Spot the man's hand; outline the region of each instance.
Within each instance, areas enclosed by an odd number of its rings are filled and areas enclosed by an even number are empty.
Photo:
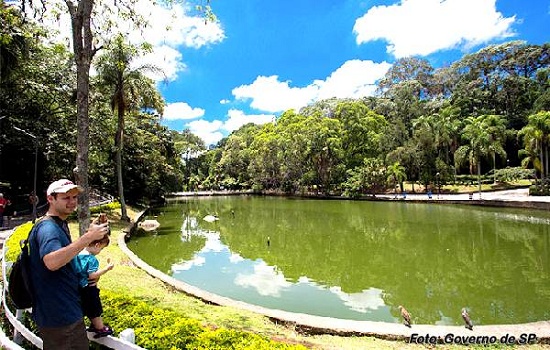
[[[109,231],[109,225],[108,223],[100,224],[91,223],[88,230],[85,234],[90,240],[90,243],[96,240],[99,240],[103,238]]]

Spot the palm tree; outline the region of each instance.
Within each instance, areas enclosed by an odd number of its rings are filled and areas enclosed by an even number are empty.
[[[111,90],[111,110],[117,114],[117,128],[115,137],[117,184],[121,209],[121,219],[129,221],[124,196],[122,169],[122,156],[124,141],[125,113],[129,110],[138,110],[142,108],[153,108],[162,113],[164,103],[158,94],[153,81],[143,75],[141,71],[159,71],[156,67],[148,65],[133,69],[130,64],[139,54],[139,49],[126,44],[122,35],[118,35],[104,55],[98,58],[97,67],[101,84]]]
[[[498,115],[485,115],[483,121],[484,125],[485,124],[489,138],[489,151],[492,157],[493,163],[493,170],[494,182],[496,185],[496,156],[497,154],[506,159],[506,153],[503,147],[505,141],[506,135],[506,120],[502,116]]]
[[[392,165],[388,166],[387,171],[387,177],[388,181],[392,181],[393,186],[394,188],[396,198],[397,196],[397,183],[402,184],[403,181],[406,180],[406,169],[398,162],[394,162]]]
[[[519,131],[518,136],[523,138],[524,146],[523,154],[529,155],[529,158],[535,167],[536,169],[538,167],[541,173],[541,178],[543,179],[548,176],[548,145],[550,141],[550,112],[546,111],[542,111],[528,117],[528,124]],[[529,160],[521,163],[529,163]],[[536,159],[536,155],[538,152],[538,159]]]
[[[470,116],[465,119],[465,128],[464,126],[462,137],[468,141],[468,143],[459,147],[455,154],[455,162],[457,167],[460,167],[466,160],[469,162],[470,174],[473,174],[474,169],[477,167],[479,193],[481,198],[481,158],[486,155],[487,155],[490,149],[490,138],[484,122],[484,116],[477,116],[479,117]]]

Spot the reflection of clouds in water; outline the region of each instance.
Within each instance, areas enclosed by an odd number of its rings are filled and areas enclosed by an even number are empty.
[[[517,222],[526,222],[534,224],[550,224],[550,219],[546,218],[535,217],[527,215],[522,214],[502,213],[494,213],[494,218],[500,220],[512,221]]]
[[[261,260],[254,262],[243,258],[240,254],[231,252],[229,248],[221,242],[219,231],[206,231],[201,229],[199,221],[192,217],[185,219],[181,229],[182,235],[182,240],[187,241],[193,236],[200,236],[206,239],[204,246],[199,252],[197,252],[192,260],[179,264],[173,265],[172,269],[174,272],[188,270],[194,267],[203,266],[206,262],[205,254],[211,252],[217,253],[224,252],[228,252],[228,261],[232,264],[237,264],[248,260],[252,265],[253,272],[249,273],[237,273],[234,281],[235,285],[245,288],[251,288],[255,289],[257,293],[263,296],[280,297],[281,293],[285,290],[293,287],[294,283],[287,281],[282,273],[274,266],[270,266]],[[375,288],[370,288],[359,293],[354,293],[350,294],[343,292],[339,286],[328,288],[315,282],[306,276],[300,276],[296,284],[301,284],[319,290],[328,290],[342,300],[347,307],[357,312],[366,313],[371,310],[375,310],[385,306],[382,296],[382,290]],[[221,269],[227,271],[227,267]]]
[[[245,260],[243,257],[238,254],[232,253],[229,258],[229,261],[234,264],[238,263]]]
[[[206,237],[206,241],[204,246],[199,253],[208,252],[217,252],[228,251],[229,249],[226,245],[221,242],[219,232],[209,231],[210,232],[205,232],[204,235]]]
[[[200,256],[196,256],[193,260],[187,261],[182,264],[176,264],[172,265],[172,270],[173,272],[190,270],[192,268],[196,266],[203,266],[206,260],[204,257]]]
[[[275,267],[266,265],[265,262],[261,261],[254,265],[252,274],[239,273],[235,279],[235,284],[245,288],[251,287],[256,289],[259,294],[265,296],[273,296],[278,297],[283,289],[291,287],[292,283],[286,281],[284,275],[275,269]]]
[[[188,240],[191,235],[195,235],[202,236],[206,238],[205,244],[201,250],[194,255],[193,259],[180,264],[175,264],[171,267],[173,272],[188,270],[196,266],[203,266],[207,260],[203,255],[203,253],[213,252],[218,253],[224,251],[229,251],[228,247],[221,243],[220,236],[219,232],[213,231],[204,231],[200,230],[194,231],[182,231],[182,238],[184,241]],[[183,237],[188,234],[187,238]]]
[[[305,276],[302,276],[298,278],[298,283],[309,284],[313,286],[317,286],[317,284],[316,284],[309,279],[309,278]]]
[[[375,310],[381,307],[385,306],[382,296],[383,290],[375,288],[371,288],[364,290],[360,293],[354,293],[350,294],[342,292],[341,287],[331,287],[330,291],[337,295],[344,303],[346,305],[351,309],[358,312],[365,313],[370,310]]]

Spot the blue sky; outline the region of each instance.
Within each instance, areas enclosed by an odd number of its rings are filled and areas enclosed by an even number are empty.
[[[219,21],[207,23],[193,11],[193,5],[206,0],[182,2],[169,9],[151,5],[151,0],[137,0],[139,9],[151,23],[146,29],[138,31],[127,28],[128,38],[134,42],[147,41],[153,45],[155,51],[135,64],[153,63],[165,71],[165,79],[158,86],[167,103],[161,123],[177,131],[188,128],[203,139],[207,145],[215,143],[248,122],[269,123],[287,109],[297,109],[319,100],[332,97],[360,97],[374,94],[376,81],[381,78],[396,59],[411,56],[427,58],[435,68],[450,64],[467,53],[474,52],[485,46],[513,40],[523,40],[534,45],[550,42],[550,0],[261,0],[211,0],[211,6]],[[56,26],[70,28],[67,22]],[[125,22],[119,21],[118,26],[124,26]],[[100,14],[109,12],[101,9]]]

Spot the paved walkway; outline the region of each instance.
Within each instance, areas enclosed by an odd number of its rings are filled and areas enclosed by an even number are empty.
[[[474,192],[471,200],[468,193],[458,194],[442,194],[432,193],[432,198],[430,199],[427,194],[411,194],[407,193],[405,199],[416,200],[428,200],[435,201],[439,200],[444,201],[466,201],[475,200],[496,201],[519,202],[550,202],[550,196],[529,196],[529,188],[524,188],[520,189],[506,190],[487,192],[482,192],[480,197],[480,192]],[[380,198],[394,199],[396,195],[390,194],[375,195]],[[403,199],[403,195],[398,194],[397,199]]]

